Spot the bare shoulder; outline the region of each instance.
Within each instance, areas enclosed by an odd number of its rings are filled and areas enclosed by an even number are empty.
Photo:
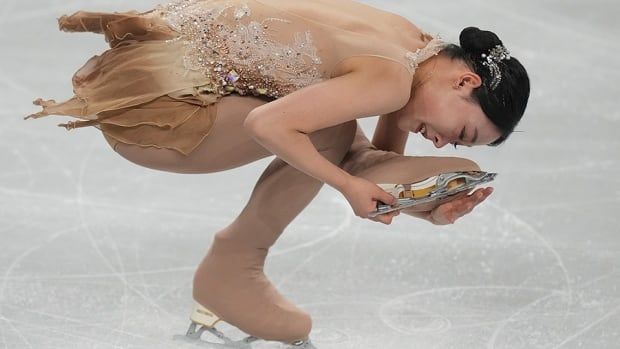
[[[404,100],[408,101],[411,91],[411,85],[413,80],[413,76],[406,67],[399,63],[379,57],[367,56],[356,56],[348,58],[342,62],[334,72],[331,78],[343,76],[356,72],[363,79],[367,79],[369,84],[378,85],[388,89],[395,93],[400,93]]]

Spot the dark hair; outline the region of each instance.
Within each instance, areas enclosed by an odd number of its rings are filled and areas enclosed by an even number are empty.
[[[502,136],[488,145],[495,146],[503,143],[508,137],[522,118],[528,102],[530,91],[530,84],[528,75],[525,69],[517,59],[511,56],[510,60],[503,60],[498,63],[502,78],[495,90],[491,90],[490,85],[493,78],[488,67],[483,65],[482,54],[486,54],[497,45],[504,45],[497,35],[490,31],[481,30],[475,27],[467,27],[460,33],[460,46],[452,44],[447,45],[440,53],[452,59],[458,59],[464,62],[477,74],[482,78],[483,84],[472,92],[472,100],[478,103],[485,114],[502,132]]]

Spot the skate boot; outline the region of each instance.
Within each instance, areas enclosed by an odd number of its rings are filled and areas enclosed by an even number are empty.
[[[214,335],[224,343],[215,343],[204,339],[209,345],[224,348],[244,348],[251,349],[251,343],[263,339],[253,336],[246,336],[245,338],[238,340],[231,339],[215,328],[215,325],[222,320],[212,312],[195,301],[194,308],[190,316],[191,323],[187,331],[186,336],[189,340],[200,341],[202,335],[205,331]],[[290,343],[284,343],[288,345],[287,349],[316,349],[309,339],[294,341]]]
[[[197,303],[191,317],[192,323],[188,332],[188,336],[199,337],[205,330],[215,335],[222,341],[240,347],[251,348],[250,343],[259,340],[284,343],[290,348],[314,348],[308,339],[312,324],[310,315],[298,307],[278,291],[264,273],[264,265],[269,249],[261,246],[265,243],[243,236],[236,236],[226,231],[214,235],[212,243],[205,257],[196,270],[193,286],[193,300]],[[251,336],[239,341],[221,338],[217,330],[211,330],[219,320]]]
[[[419,182],[404,184],[376,184],[391,194],[399,200],[395,205],[387,205],[382,203],[378,203],[377,208],[369,217],[374,217],[378,215],[406,208],[415,208],[421,211],[429,211],[441,204],[466,194],[472,189],[478,185],[494,180],[497,174],[480,171],[465,171],[461,172],[449,172],[440,174],[429,178]]]

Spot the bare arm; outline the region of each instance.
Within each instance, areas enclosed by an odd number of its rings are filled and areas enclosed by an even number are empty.
[[[381,115],[377,124],[373,137],[372,144],[381,150],[388,151],[392,151],[397,153],[403,155],[408,137],[410,133],[400,130],[397,126],[394,112],[389,114]]]
[[[315,148],[307,135],[313,132],[360,118],[373,116],[399,109],[409,100],[409,86],[410,82],[400,70],[383,71],[354,71],[301,89],[281,98],[256,108],[247,116],[244,126],[257,142],[285,161],[301,171],[340,190],[352,176],[323,157]],[[402,92],[385,94],[386,90]]]

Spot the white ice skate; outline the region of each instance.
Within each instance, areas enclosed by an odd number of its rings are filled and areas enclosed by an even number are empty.
[[[429,210],[443,202],[450,201],[451,197],[463,192],[468,191],[481,184],[489,182],[495,179],[498,173],[489,173],[481,171],[465,171],[461,172],[449,172],[438,175],[419,182],[404,184],[376,184],[399,200],[393,205],[387,205],[383,203],[378,203],[376,210],[368,216],[371,217],[401,209],[419,206],[424,206],[425,210]]]
[[[215,328],[216,323],[223,321],[213,313],[199,303],[195,302],[193,311],[190,316],[191,323],[184,338],[193,342],[203,342],[209,346],[206,348],[218,348],[227,349],[231,348],[248,349],[252,348],[251,343],[263,339],[253,336],[248,336],[239,340],[233,340],[229,338],[220,331]],[[309,340],[299,340],[292,343],[283,343],[287,345],[286,349],[317,349]],[[205,331],[214,335],[224,343],[218,343],[200,338]]]

